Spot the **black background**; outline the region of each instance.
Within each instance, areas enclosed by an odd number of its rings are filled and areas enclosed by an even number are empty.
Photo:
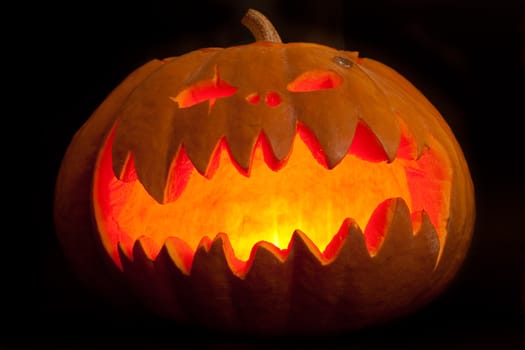
[[[15,192],[17,201],[12,201],[13,217],[5,217],[7,238],[15,238],[15,245],[3,244],[3,318],[6,324],[0,328],[0,344],[31,348],[89,348],[93,347],[168,348],[189,348],[193,345],[227,348],[271,348],[296,344],[320,347],[327,344],[334,348],[515,348],[524,345],[525,278],[523,212],[523,121],[525,114],[524,72],[525,68],[525,9],[521,1],[380,0],[338,1],[218,1],[151,1],[96,4],[86,1],[60,3],[22,4],[22,8],[4,11],[4,16],[15,22],[5,33],[14,47],[3,58],[14,61],[5,65],[4,74],[16,77],[8,86],[16,108],[5,115],[7,119],[21,122],[20,129],[30,142],[9,141],[5,153],[13,154],[24,171],[16,171],[4,166],[4,175],[10,177],[5,189]],[[361,56],[374,58],[396,69],[416,85],[444,115],[462,145],[476,187],[477,221],[472,245],[463,267],[450,287],[434,302],[416,313],[385,325],[329,338],[261,339],[222,336],[194,329],[188,329],[145,315],[126,315],[83,288],[68,268],[55,236],[52,219],[53,186],[61,159],[72,136],[109,92],[131,71],[151,59],[178,55],[201,47],[238,45],[251,42],[251,35],[239,22],[248,7],[259,9],[271,19],[285,42],[312,41],[347,50],[359,51]],[[5,138],[10,140],[18,134],[5,132]]]

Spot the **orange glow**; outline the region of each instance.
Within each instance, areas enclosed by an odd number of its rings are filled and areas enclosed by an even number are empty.
[[[273,91],[269,91],[265,97],[265,103],[271,107],[274,107],[279,105],[281,103],[282,99],[278,93]]]
[[[246,98],[247,101],[252,104],[258,104],[260,100],[260,95],[257,93],[250,93]]]
[[[333,71],[327,70],[317,69],[319,70],[312,70],[305,72],[300,75],[287,85],[287,90],[294,92],[305,92],[336,88],[342,83],[343,79],[340,75]]]
[[[216,68],[214,76],[210,79],[200,81],[187,88],[182,91],[175,97],[169,97],[178,104],[180,108],[186,108],[202,102],[208,101],[210,110],[212,108],[217,98],[222,98],[232,96],[237,91],[237,87],[231,85],[225,81],[220,79],[220,74]]]
[[[357,146],[351,146],[349,154],[331,170],[324,165],[322,153],[315,156],[312,136],[306,127],[300,125],[298,131],[302,137],[296,137],[291,154],[286,162],[278,163],[268,155],[272,153],[264,136],[260,137],[254,151],[251,169],[242,175],[239,168],[232,160],[225,140],[219,144],[209,173],[202,177],[194,168],[182,147],[178,153],[168,179],[167,194],[168,201],[164,205],[155,201],[136,178],[132,155],[125,167],[124,181],[117,179],[112,172],[111,150],[114,132],[108,138],[98,160],[94,186],[95,217],[104,246],[115,262],[121,266],[117,248],[119,243],[124,253],[131,258],[133,245],[136,240],[147,237],[147,253],[154,260],[164,243],[182,271],[190,271],[193,253],[201,245],[207,246],[219,234],[224,236],[231,263],[237,262],[238,269],[242,269],[257,244],[272,245],[276,255],[285,254],[293,232],[300,229],[326,258],[334,254],[336,247],[331,240],[342,232],[347,218],[353,218],[366,235],[367,247],[373,256],[382,243],[387,223],[383,213],[388,199],[400,197],[407,203],[417,229],[421,212],[425,210],[441,236],[445,230],[449,207],[450,181],[452,175],[444,154],[439,145],[425,151],[418,161],[406,157],[411,141],[409,133],[403,135],[398,157],[390,163],[378,160],[380,152],[372,152],[371,161],[363,159],[367,153],[353,154]],[[354,139],[356,145],[364,144],[364,139],[374,136],[364,124],[358,126]]]

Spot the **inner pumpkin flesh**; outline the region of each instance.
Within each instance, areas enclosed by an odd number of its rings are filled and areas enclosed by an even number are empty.
[[[94,209],[96,221],[104,247],[118,266],[122,267],[117,246],[131,259],[133,246],[138,239],[147,237],[147,253],[153,260],[167,240],[175,241],[180,254],[187,257],[186,266],[191,266],[193,254],[199,245],[220,233],[227,235],[237,261],[247,261],[258,243],[267,242],[274,246],[276,251],[285,252],[295,229],[302,231],[322,252],[338,231],[346,218],[352,218],[363,231],[369,252],[373,256],[380,247],[386,227],[388,223],[371,215],[387,199],[400,197],[405,201],[413,218],[413,229],[416,233],[421,212],[425,210],[442,241],[446,230],[452,173],[445,153],[437,142],[432,142],[416,160],[415,146],[406,127],[402,128],[403,132],[397,156],[392,162],[388,162],[372,132],[363,123],[359,123],[349,153],[334,167],[329,170],[323,162],[323,156],[311,132],[300,124],[292,149],[284,164],[272,164],[268,142],[261,136],[254,149],[252,163],[248,173],[241,171],[232,159],[225,140],[218,145],[210,171],[204,176],[195,170],[182,147],[178,154],[167,185],[168,201],[162,205],[149,195],[137,177],[131,160],[126,168],[126,173],[118,179],[112,171],[112,147],[114,131],[108,137],[99,155],[94,178]]]

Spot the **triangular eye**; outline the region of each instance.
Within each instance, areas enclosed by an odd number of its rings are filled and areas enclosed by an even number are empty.
[[[170,99],[179,104],[179,108],[187,108],[202,102],[208,101],[210,109],[212,108],[217,98],[222,98],[232,96],[237,91],[237,87],[231,85],[227,82],[220,79],[219,71],[215,68],[215,73],[212,78],[199,81],[187,87],[179,93],[178,93],[176,97],[170,97]]]
[[[315,69],[304,72],[297,77],[291,82],[287,85],[287,89],[292,92],[306,92],[322,90],[336,88],[342,84],[343,78],[337,73],[335,71],[322,69]]]

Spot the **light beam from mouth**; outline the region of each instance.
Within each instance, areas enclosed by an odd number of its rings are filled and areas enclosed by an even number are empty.
[[[448,161],[441,146],[431,138],[431,143],[418,159],[414,159],[414,145],[406,127],[402,127],[403,133],[397,156],[392,162],[380,161],[377,156],[361,153],[355,145],[367,144],[357,131],[349,152],[336,167],[328,170],[307,129],[300,124],[293,147],[287,160],[278,166],[269,163],[267,146],[261,137],[254,148],[252,164],[248,173],[243,173],[232,159],[225,140],[219,144],[215,154],[213,174],[202,175],[193,168],[182,147],[176,159],[184,163],[185,173],[175,195],[166,204],[159,203],[148,194],[136,176],[132,155],[120,180],[113,174],[111,154],[114,131],[110,134],[99,156],[94,182],[94,212],[103,245],[116,264],[122,269],[117,246],[131,259],[134,242],[148,236],[148,254],[153,261],[167,239],[175,237],[179,247],[189,259],[199,246],[219,234],[227,237],[237,260],[248,261],[254,246],[261,242],[275,246],[275,251],[285,252],[293,232],[300,229],[322,251],[338,232],[346,218],[351,218],[363,229],[368,250],[372,256],[380,249],[387,223],[381,221],[381,216],[372,215],[386,199],[403,198],[412,216],[413,232],[417,232],[422,211],[426,212],[443,242],[448,218],[452,174]],[[361,158],[371,157],[373,161]],[[191,266],[191,260],[185,264]]]

